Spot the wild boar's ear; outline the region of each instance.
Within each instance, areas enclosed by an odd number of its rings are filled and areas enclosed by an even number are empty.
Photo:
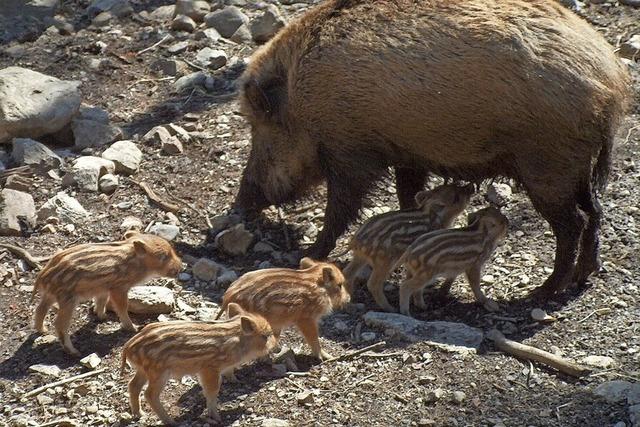
[[[136,253],[140,255],[146,254],[148,251],[148,249],[146,245],[143,241],[139,240],[134,240],[133,243],[134,248]]]
[[[312,259],[308,257],[305,257],[300,260],[299,268],[302,269],[306,269],[312,267],[316,264]]]
[[[243,313],[244,313],[244,311],[240,305],[236,303],[230,303],[227,307],[227,314],[228,318],[231,318]]]
[[[257,326],[254,321],[254,320],[246,316],[242,316],[241,319],[241,329],[244,335],[250,335],[255,334],[257,330]]]
[[[254,78],[246,81],[243,88],[245,96],[250,105],[252,110],[265,118],[280,121],[283,108],[283,104],[285,100],[285,88],[284,81],[279,78],[273,78],[264,82],[259,82]]]

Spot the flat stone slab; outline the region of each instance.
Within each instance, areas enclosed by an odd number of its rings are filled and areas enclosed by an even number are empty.
[[[367,326],[394,332],[398,337],[413,342],[425,342],[448,351],[463,353],[477,352],[484,337],[482,330],[460,323],[441,321],[434,321],[428,322],[422,321],[396,313],[376,312],[370,311],[363,316]]]

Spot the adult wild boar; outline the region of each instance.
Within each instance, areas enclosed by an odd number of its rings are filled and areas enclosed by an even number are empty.
[[[557,240],[554,270],[543,286],[549,293],[563,289],[573,281],[584,284],[589,275],[599,268],[598,235],[602,212],[595,193],[604,187],[610,167],[613,135],[627,105],[628,74],[603,37],[578,16],[551,0],[328,0],[293,22],[253,56],[243,76],[241,101],[252,130],[252,148],[234,207],[241,211],[259,211],[269,205],[292,201],[322,181],[327,181],[328,198],[323,229],[308,254],[324,258],[335,246],[335,241],[356,218],[363,199],[390,167],[394,167],[400,207],[408,207],[430,173],[473,182],[495,177],[513,178],[525,188],[535,208],[550,223]]]

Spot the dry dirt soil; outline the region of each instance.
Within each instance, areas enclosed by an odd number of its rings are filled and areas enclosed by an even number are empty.
[[[358,289],[354,300],[362,305],[326,318],[322,324],[322,345],[336,356],[386,339],[376,356],[318,365],[295,330],[285,334],[282,341],[295,350],[298,375],[285,377],[265,361],[240,369],[238,384],[224,383],[219,397],[224,424],[262,425],[264,418],[279,418],[293,425],[588,426],[631,425],[625,404],[611,404],[591,392],[599,383],[619,379],[640,382],[639,235],[640,211],[638,201],[640,133],[638,63],[634,67],[636,101],[618,137],[613,170],[603,202],[606,213],[602,230],[604,268],[585,292],[570,291],[553,301],[536,302],[528,297],[550,271],[555,243],[548,225],[537,215],[525,195],[516,191],[504,211],[511,221],[510,235],[485,270],[486,290],[503,308],[493,315],[475,304],[467,284],[458,279],[449,297],[428,299],[429,310],[415,313],[419,319],[459,322],[488,331],[496,326],[513,339],[578,360],[591,355],[612,357],[614,364],[579,380],[503,354],[486,340],[477,354],[463,356],[421,344],[385,337],[384,331],[370,329],[362,322],[362,314],[377,307],[365,289]],[[45,34],[34,41],[10,43],[3,48],[22,46],[21,54],[9,54],[0,47],[0,69],[14,64],[68,80],[82,80],[83,102],[104,108],[128,136],[143,135],[155,125],[196,123],[197,129],[182,155],[164,156],[157,146],[140,144],[145,156],[136,180],[144,180],[165,197],[168,191],[195,206],[179,213],[181,233],[175,245],[185,258],[207,256],[242,274],[266,260],[274,265],[293,266],[283,257],[251,252],[246,257],[227,257],[213,248],[202,213],[213,216],[225,213],[233,200],[250,146],[249,127],[238,113],[232,85],[221,85],[219,92],[175,94],[172,80],[153,73],[149,65],[159,57],[170,57],[164,46],[136,56],[136,52],[158,41],[156,30],[167,25],[135,19],[138,13],[170,2],[157,0],[132,2],[137,13],[102,29],[92,29],[83,13],[87,1],[64,1],[63,15],[79,30],[69,36]],[[13,275],[0,286],[0,424],[33,425],[61,421],[60,425],[140,425],[157,423],[153,415],[134,422],[129,418],[126,385],[130,373],[119,376],[120,350],[131,334],[120,331],[114,314],[101,323],[90,312],[90,304],[81,304],[74,319],[72,339],[83,354],[95,352],[101,357],[102,374],[47,390],[38,398],[21,398],[27,391],[55,380],[28,370],[34,364],[58,365],[61,379],[87,371],[55,342],[38,337],[31,328],[30,289],[36,273],[7,253],[0,261]],[[147,223],[165,218],[162,210],[150,204],[139,188],[123,178],[120,188],[109,198],[92,192],[74,194],[93,216],[70,233],[62,228],[55,234],[35,233],[26,238],[1,238],[24,247],[36,255],[46,255],[70,244],[120,239],[122,218],[133,214]],[[280,216],[274,208],[248,226],[258,237],[272,242],[282,253],[295,255],[321,226],[324,197],[321,190],[295,206],[283,206]],[[580,12],[614,44],[640,32],[640,9],[606,4],[588,6]],[[186,425],[203,425],[204,399],[196,382],[190,378],[170,383],[164,395],[173,415]],[[179,299],[195,308],[215,307],[225,289],[192,280],[170,283]],[[61,188],[59,182],[38,176],[32,193],[38,206]],[[377,207],[397,207],[391,182],[382,187],[365,212]],[[257,46],[220,44],[232,59],[246,58]],[[540,307],[557,320],[543,325],[531,320],[530,311]],[[92,58],[107,58],[107,67],[97,71],[87,65]],[[232,82],[238,73],[232,69],[217,72],[218,78]],[[196,315],[179,309],[168,318],[192,318]],[[471,204],[473,210],[486,203],[480,191]],[[133,320],[142,325],[157,320],[153,317],[136,316]],[[297,7],[281,6],[287,17],[300,13]],[[302,391],[312,391],[308,404],[297,401]],[[194,47],[176,57],[192,60],[196,51]],[[429,399],[437,388],[444,392],[440,400]],[[107,43],[106,53],[100,55],[97,41]],[[387,286],[393,291],[400,276],[394,276]],[[127,201],[133,206],[125,211],[116,205]],[[464,392],[464,398],[454,402],[453,392]],[[397,305],[397,291],[386,293]],[[248,15],[257,13],[247,6]]]

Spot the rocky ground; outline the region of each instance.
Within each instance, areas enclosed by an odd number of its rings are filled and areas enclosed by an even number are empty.
[[[75,0],[30,2],[9,0],[0,18],[0,110],[19,90],[28,91],[33,113],[0,137],[1,194],[0,242],[21,246],[38,258],[77,243],[114,240],[134,226],[171,238],[186,264],[177,281],[160,279],[132,294],[133,320],[140,324],[169,319],[211,319],[227,285],[239,275],[258,268],[295,265],[303,247],[313,241],[322,222],[323,191],[293,206],[268,210],[260,221],[237,225],[237,218],[224,216],[232,202],[249,149],[249,128],[237,111],[233,83],[253,50],[288,21],[311,6],[312,1],[255,2],[240,0],[221,2],[154,0]],[[377,314],[373,300],[363,288],[358,290],[352,305],[322,321],[322,346],[338,357],[380,342],[371,351],[318,366],[295,330],[283,335],[283,354],[239,370],[240,383],[224,383],[220,398],[223,423],[236,425],[615,426],[640,425],[640,346],[638,200],[640,133],[638,63],[640,48],[640,9],[626,2],[593,1],[589,4],[569,2],[614,44],[634,72],[635,105],[618,137],[613,173],[603,202],[606,213],[602,232],[604,268],[586,292],[572,291],[554,301],[537,303],[527,297],[551,271],[554,243],[549,227],[533,210],[525,195],[505,184],[491,189],[490,200],[503,202],[511,224],[509,237],[496,253],[483,278],[488,294],[502,305],[499,313],[489,313],[475,304],[468,286],[459,279],[449,297],[428,297],[429,310],[415,313],[420,321],[447,321],[443,331]],[[79,351],[92,357],[79,361],[64,353],[54,338],[33,333],[31,291],[37,269],[13,252],[0,252],[0,425],[143,425],[158,422],[152,415],[133,422],[128,411],[125,379],[119,376],[120,350],[131,334],[120,331],[115,315],[100,323],[85,303],[76,311],[72,338]],[[482,336],[496,327],[508,337],[590,366],[593,372],[580,380],[504,354]],[[186,425],[205,425],[203,397],[194,378],[169,383],[164,395],[173,415]],[[364,217],[396,207],[393,184],[387,183],[364,211]],[[30,390],[86,372],[93,374],[25,397]],[[397,275],[387,283],[388,297],[397,305]],[[485,205],[485,187],[474,199],[470,210]],[[157,194],[160,203],[151,201],[144,191],[145,185]],[[53,101],[56,107],[39,113],[37,107]],[[15,135],[32,138],[12,140]]]

